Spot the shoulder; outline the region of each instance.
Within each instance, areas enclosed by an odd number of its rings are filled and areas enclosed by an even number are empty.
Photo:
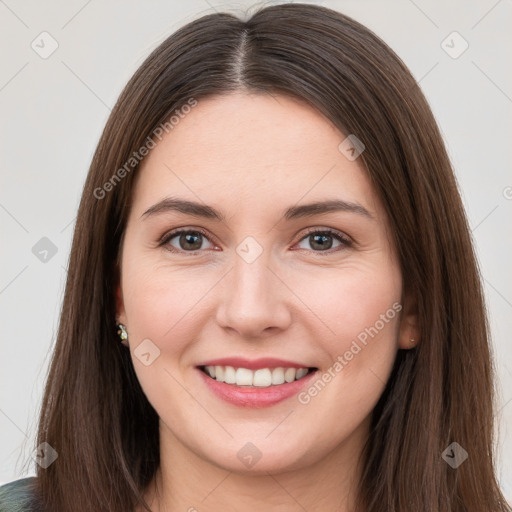
[[[0,512],[37,512],[41,509],[38,506],[35,491],[36,477],[27,477],[6,484],[0,487]]]

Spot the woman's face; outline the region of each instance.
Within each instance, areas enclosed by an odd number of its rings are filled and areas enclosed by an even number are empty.
[[[160,417],[161,444],[185,450],[221,468],[238,472],[284,471],[308,466],[342,451],[355,456],[368,430],[370,415],[387,382],[398,348],[410,348],[409,339],[415,336],[413,315],[402,301],[402,278],[387,218],[362,163],[344,135],[314,109],[290,97],[239,93],[203,99],[166,134],[140,165],[122,249],[120,286],[118,290],[118,320],[126,325],[134,367],[144,393]],[[336,209],[306,206],[338,201]]]

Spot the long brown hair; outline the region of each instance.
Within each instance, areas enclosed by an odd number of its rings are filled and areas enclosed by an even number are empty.
[[[493,371],[482,287],[466,218],[451,165],[433,115],[414,78],[396,54],[371,31],[350,18],[327,8],[308,4],[285,4],[259,9],[247,21],[226,13],[208,14],[182,27],[154,50],[129,81],[111,113],[91,163],[77,216],[58,334],[42,405],[36,444],[48,442],[60,456],[46,470],[38,466],[37,485],[47,510],[93,512],[125,512],[142,503],[142,493],[159,467],[158,416],[146,398],[135,375],[128,350],[120,343],[115,330],[115,289],[118,278],[117,261],[138,166],[125,163],[154,136],[154,130],[189,101],[239,90],[288,95],[303,99],[320,111],[345,134],[355,134],[366,146],[361,157],[389,216],[407,293],[417,301],[422,341],[414,350],[399,350],[389,383],[374,411],[369,439],[363,453],[363,474],[358,491],[358,510],[366,512],[483,512],[510,511],[495,479],[493,425]],[[454,470],[441,455],[455,441],[469,453],[469,458]]]

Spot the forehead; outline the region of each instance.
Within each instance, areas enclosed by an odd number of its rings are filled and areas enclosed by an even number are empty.
[[[361,158],[351,162],[337,147],[347,137],[318,111],[301,100],[282,95],[234,93],[200,99],[194,107],[175,124],[143,161],[138,172],[135,190],[134,205],[139,211],[150,203],[172,194],[216,205],[229,216],[229,207],[262,213],[261,206],[275,205],[280,211],[291,204],[335,197],[362,203],[378,217],[379,205]]]

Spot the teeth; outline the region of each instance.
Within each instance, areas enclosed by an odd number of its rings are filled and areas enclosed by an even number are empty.
[[[224,368],[221,366],[215,366],[215,378],[220,381],[224,382]]]
[[[218,381],[239,386],[268,387],[272,385],[278,385],[295,381],[304,377],[308,372],[308,368],[286,368],[280,367],[271,369],[267,368],[259,369],[254,371],[246,368],[235,368],[231,366],[206,366],[205,370],[208,375]]]
[[[224,372],[224,382],[230,384],[235,384],[236,382],[236,375],[234,367],[226,366]],[[215,374],[211,377],[215,378]]]
[[[269,387],[272,383],[272,374],[270,369],[259,369],[254,372],[253,379],[253,386],[260,387]]]
[[[238,368],[235,375],[236,379],[235,384],[242,386],[244,385],[249,386],[253,386],[253,373],[251,370],[243,368]],[[221,376],[216,375],[216,379],[220,381],[225,382]]]
[[[284,373],[284,377],[286,382],[292,382],[295,380],[296,374],[296,369],[294,368],[287,368]]]
[[[305,368],[301,368],[296,371],[296,378],[297,380],[305,376],[308,372],[309,371]]]
[[[274,368],[272,372],[272,384],[275,385],[279,385],[285,383],[284,370],[283,368]]]

